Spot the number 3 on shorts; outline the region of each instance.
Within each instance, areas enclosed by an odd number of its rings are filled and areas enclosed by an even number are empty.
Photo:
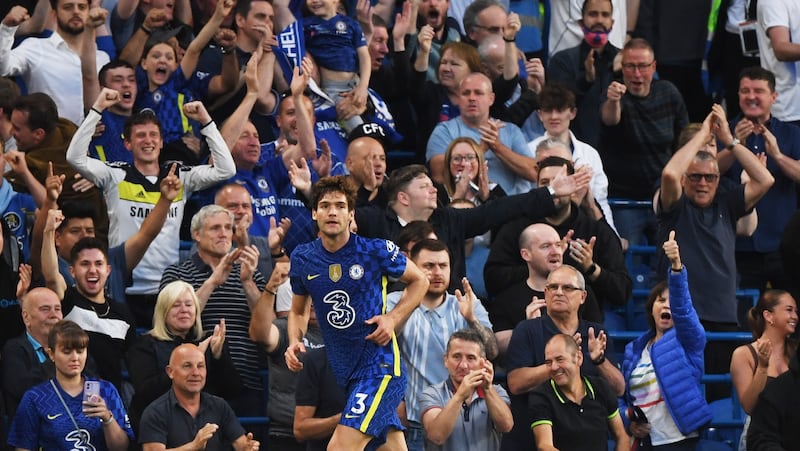
[[[365,401],[368,397],[368,394],[362,393],[356,393],[355,395],[356,401],[356,405],[351,408],[351,412],[355,414],[362,414],[366,411]]]

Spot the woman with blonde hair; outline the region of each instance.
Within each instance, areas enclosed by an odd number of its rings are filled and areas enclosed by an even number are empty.
[[[745,440],[749,423],[749,415],[755,405],[759,395],[767,383],[789,369],[789,360],[797,349],[797,343],[789,337],[795,332],[798,319],[797,305],[795,300],[787,291],[772,289],[764,292],[756,305],[748,313],[748,321],[755,341],[738,347],[733,353],[730,366],[732,382],[743,410],[748,414],[739,449],[745,449],[746,444]]]
[[[503,197],[507,194],[498,184],[490,182],[488,176],[488,168],[482,148],[470,137],[458,137],[451,142],[445,152],[445,165],[443,177],[443,185],[445,189],[438,192],[439,200],[442,205],[449,205],[453,200],[462,199],[472,202],[476,206],[499,197]]]
[[[197,344],[206,354],[207,370],[206,391],[225,398],[236,395],[240,386],[238,373],[235,368],[225,345],[225,325],[224,320],[214,327],[213,333],[207,337],[204,336],[200,315],[199,301],[192,286],[182,281],[174,281],[165,286],[158,295],[153,317],[153,328],[145,334],[139,336],[127,354],[127,360],[131,381],[135,390],[130,409],[131,421],[136,431],[144,408],[170,388],[171,382],[165,370],[172,352],[177,346],[186,343]]]

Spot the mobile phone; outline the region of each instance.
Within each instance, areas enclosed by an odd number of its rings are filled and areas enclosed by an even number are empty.
[[[100,397],[100,385],[99,381],[86,381],[84,385],[83,398],[83,402],[97,402]]]
[[[754,21],[740,23],[739,29],[740,39],[743,55],[746,56],[754,57],[759,55],[759,48],[757,34],[757,30],[758,24]]]

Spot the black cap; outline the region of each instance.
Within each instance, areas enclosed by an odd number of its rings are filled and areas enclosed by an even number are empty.
[[[352,142],[358,138],[369,137],[379,141],[385,148],[388,138],[387,133],[381,125],[377,123],[369,123],[362,123],[352,130],[348,136],[348,142]]]

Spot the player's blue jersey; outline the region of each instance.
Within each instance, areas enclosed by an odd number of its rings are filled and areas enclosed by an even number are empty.
[[[30,389],[24,394],[10,429],[8,443],[14,447],[32,450],[95,450],[99,451],[108,449],[100,419],[85,416],[82,411],[83,394],[73,397],[67,393],[55,381],[55,385],[80,429],[76,429],[59,397],[49,380]],[[117,391],[110,382],[100,380],[100,395],[113,415],[130,439],[135,440],[121,399]]]
[[[392,241],[381,239],[369,239],[351,233],[348,243],[341,249],[333,253],[325,250],[320,239],[298,246],[291,256],[291,283],[294,294],[311,296],[319,325],[322,332],[332,370],[341,386],[346,387],[349,381],[365,377],[388,374],[398,377],[403,373],[396,336],[384,347],[364,339],[377,328],[364,322],[374,316],[386,313],[386,292],[387,276],[401,277],[406,267],[406,258]]]
[[[99,136],[94,137],[91,142],[88,150],[89,156],[104,162],[113,162],[122,161],[133,165],[133,153],[125,147],[123,135],[125,122],[128,117],[113,113],[108,110],[103,110],[101,121],[105,128],[104,132]]]
[[[359,73],[359,62],[356,49],[367,45],[359,22],[349,17],[338,14],[328,20],[313,16],[305,17],[303,24],[306,49],[315,59],[319,66],[333,71]]]

